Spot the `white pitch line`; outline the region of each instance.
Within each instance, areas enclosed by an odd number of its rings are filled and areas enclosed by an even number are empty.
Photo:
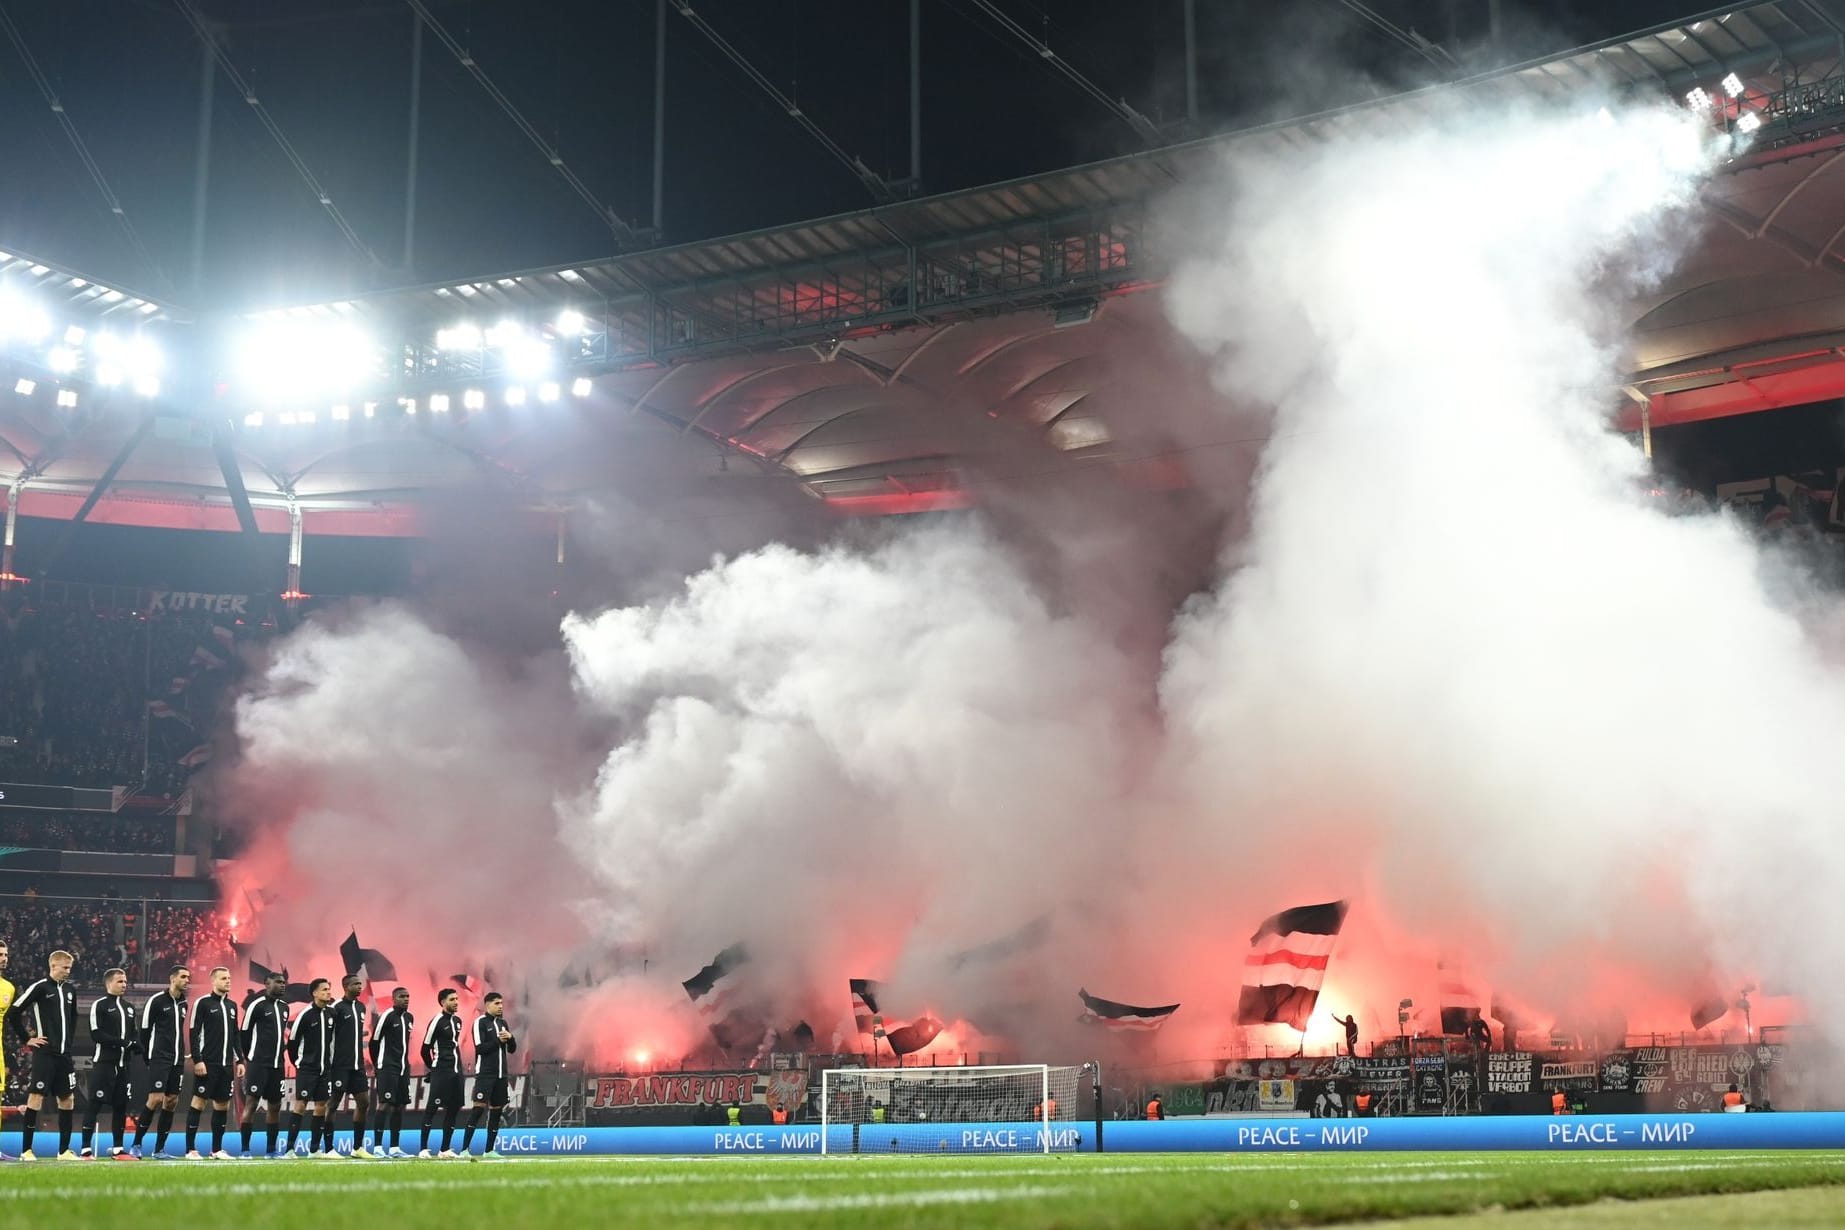
[[[766,1197],[758,1201],[693,1204],[686,1207],[688,1212],[720,1215],[801,1213],[990,1203],[1064,1195],[1071,1189],[1066,1186],[1023,1186],[1011,1188],[939,1188],[912,1192],[833,1196],[814,1196]]]

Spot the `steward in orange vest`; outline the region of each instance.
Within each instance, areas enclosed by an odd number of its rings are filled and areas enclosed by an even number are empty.
[[[1165,1118],[1160,1097],[1156,1095],[1146,1103],[1145,1116],[1147,1120],[1161,1120]]]

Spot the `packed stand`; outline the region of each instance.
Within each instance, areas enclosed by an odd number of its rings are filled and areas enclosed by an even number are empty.
[[[142,777],[143,741],[142,700],[147,672],[147,640],[143,623],[132,615],[93,611],[77,607],[35,608],[23,596],[9,594],[0,605],[0,722],[0,736],[18,740],[15,745],[0,747],[0,774],[11,780],[100,787],[138,782]]]
[[[0,813],[0,845],[27,848],[94,852],[167,854],[175,852],[176,825],[172,816],[137,818],[105,814],[38,812]]]
[[[10,978],[18,988],[43,975],[50,953],[61,948],[77,958],[77,967],[93,978],[126,956],[121,912],[103,901],[44,898],[12,898],[0,905],[0,938],[9,942]]]
[[[221,964],[234,965],[230,930],[212,904],[189,905],[156,903],[149,906],[146,930],[146,957],[143,963],[145,981],[164,980],[164,971],[176,964],[190,965],[197,971]]]

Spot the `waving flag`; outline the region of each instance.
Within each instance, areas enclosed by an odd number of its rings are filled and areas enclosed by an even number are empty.
[[[1483,998],[1462,971],[1442,961],[1438,966],[1441,1032],[1445,1035],[1465,1035],[1472,1020],[1480,1016],[1484,1005]]]
[[[1303,1032],[1317,1002],[1331,952],[1350,906],[1345,900],[1288,909],[1265,920],[1251,938],[1251,949],[1245,959],[1244,978],[1236,1017],[1239,1024],[1281,1023]]]
[[[393,964],[379,950],[361,947],[357,938],[355,929],[340,946],[340,952],[347,976],[357,974],[368,980],[396,980],[398,976]]]
[[[875,980],[856,978],[849,981],[854,1020],[860,1034],[869,1034],[873,1032],[874,1020],[879,1014],[878,998],[882,991],[881,984]]]
[[[725,948],[710,963],[703,967],[692,977],[682,982],[682,987],[701,1013],[707,1015],[713,1015],[736,986],[735,972],[750,961],[750,956],[744,945],[738,943]]]
[[[895,1054],[901,1056],[921,1050],[936,1038],[945,1026],[940,1020],[926,1014],[902,1026],[888,1031],[885,1040]]]
[[[1151,1031],[1159,1029],[1181,1005],[1177,1003],[1155,1007],[1141,1007],[1095,997],[1082,988],[1078,994],[1085,1008],[1079,1020],[1083,1023],[1100,1025],[1114,1031]]]

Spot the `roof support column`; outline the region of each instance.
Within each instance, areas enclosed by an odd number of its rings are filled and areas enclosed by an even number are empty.
[[[11,586],[18,579],[15,568],[15,544],[17,513],[22,491],[26,481],[26,475],[22,473],[15,478],[9,487],[6,510],[3,553],[0,557],[0,588]]]
[[[303,536],[303,518],[293,491],[287,493],[287,507],[289,518],[290,532],[287,562],[286,587],[282,597],[291,602],[299,600],[303,595],[300,588]]]
[[[566,562],[567,522],[567,511],[561,508],[557,511],[556,522],[556,562],[561,568]]]
[[[1188,136],[1195,136],[1199,119],[1195,0],[1184,0],[1183,13],[1185,57],[1185,90],[1188,130]]]
[[[922,196],[921,33],[920,8],[921,0],[910,0],[909,19],[910,93],[910,170],[909,195]]]
[[[421,16],[412,11],[413,33],[410,78],[410,96],[406,166],[406,190],[404,212],[403,267],[407,275],[414,271],[414,250],[420,127],[420,104],[424,25]]]
[[[654,110],[652,196],[652,225],[655,244],[662,243],[664,234],[663,203],[664,152],[665,136],[665,84],[667,5],[666,0],[657,0],[654,78]]]
[[[216,68],[213,48],[208,38],[201,40],[201,49],[195,165],[191,258],[191,280],[193,289],[196,293],[202,286],[210,169],[214,96]]]

